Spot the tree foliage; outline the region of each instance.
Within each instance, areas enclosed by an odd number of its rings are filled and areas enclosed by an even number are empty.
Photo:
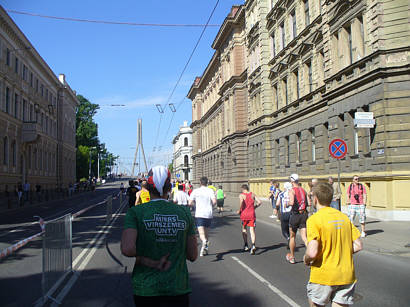
[[[99,104],[94,104],[81,95],[77,95],[79,102],[76,113],[76,131],[77,151],[76,155],[77,169],[77,179],[85,178],[89,178],[90,162],[91,159],[91,177],[97,177],[98,159],[99,157],[100,167],[100,177],[106,177],[114,164],[118,156],[115,156],[107,150],[104,143],[100,143],[98,136],[98,126],[93,117],[96,115],[99,108]]]

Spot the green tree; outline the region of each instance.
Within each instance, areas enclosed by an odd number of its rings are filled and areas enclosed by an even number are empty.
[[[77,151],[76,155],[77,169],[77,179],[88,178],[89,172],[90,158],[91,160],[91,175],[97,177],[97,170],[98,166],[97,159],[99,159],[100,165],[100,177],[106,177],[111,167],[119,157],[108,152],[104,143],[100,143],[98,136],[98,126],[93,117],[96,115],[99,108],[99,104],[94,104],[81,95],[77,95],[79,102],[76,113],[76,131]]]

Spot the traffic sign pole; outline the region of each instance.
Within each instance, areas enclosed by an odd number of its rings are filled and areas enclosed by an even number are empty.
[[[340,175],[340,170],[341,168],[340,163],[340,159],[344,158],[346,156],[347,152],[347,145],[345,141],[341,139],[335,139],[330,142],[329,147],[329,154],[338,161],[338,183],[339,189],[341,192]],[[339,210],[341,209],[340,206],[340,202],[339,205]]]

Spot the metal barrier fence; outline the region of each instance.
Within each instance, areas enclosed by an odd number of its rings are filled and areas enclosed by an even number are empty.
[[[43,300],[47,300],[48,298],[58,303],[51,295],[58,288],[60,284],[72,270],[72,217],[71,213],[66,215],[46,222],[43,237],[43,258],[42,281],[42,286]]]

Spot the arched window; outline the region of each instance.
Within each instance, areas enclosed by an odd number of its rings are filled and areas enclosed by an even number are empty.
[[[15,167],[16,165],[17,156],[16,149],[16,141],[13,141],[11,146],[12,158],[12,166]]]
[[[9,151],[8,139],[9,138],[5,137],[3,139],[3,163],[4,165],[8,165],[8,159],[9,161],[8,157]]]
[[[184,146],[188,146],[188,139],[186,136],[184,139]]]
[[[188,167],[188,155],[185,155],[184,158],[184,167]]]

